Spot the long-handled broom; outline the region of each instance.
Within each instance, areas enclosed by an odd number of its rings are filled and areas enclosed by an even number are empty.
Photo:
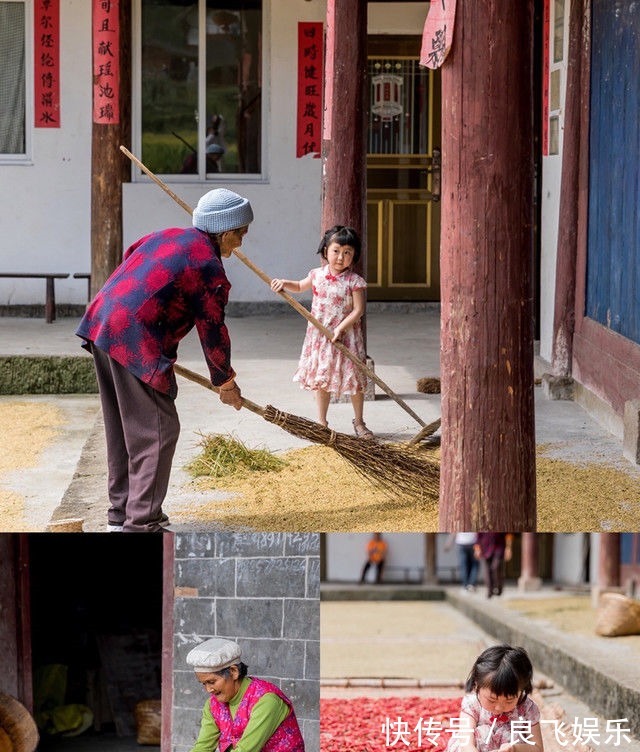
[[[374,441],[360,439],[336,432],[313,421],[283,412],[271,406],[262,407],[243,397],[243,406],[298,438],[331,447],[353,466],[355,470],[372,483],[379,485],[393,495],[403,494],[419,501],[437,501],[439,490],[439,462],[420,455],[414,449],[380,444]],[[187,212],[191,213],[190,207],[184,202],[122,145],[120,150],[142,169]],[[175,363],[174,368],[176,373],[215,392],[219,391],[206,378]]]
[[[294,298],[283,290],[277,293],[298,312],[313,325],[346,357],[358,368],[370,378],[403,409],[417,421],[422,428],[418,436],[423,437],[438,429],[432,424],[427,425],[403,399],[398,395],[376,374],[341,342],[333,342],[333,333]],[[120,146],[120,150],[164,191],[189,214],[193,214],[193,209],[175,194],[171,189],[124,146]],[[233,249],[234,255],[269,286],[271,285],[271,278],[238,249]]]
[[[372,483],[380,486],[393,496],[403,495],[421,502],[438,500],[439,486],[439,463],[425,456],[417,450],[360,439],[334,431],[310,420],[278,410],[270,405],[263,407],[242,396],[242,406],[298,438],[330,447],[351,464],[355,470]],[[218,389],[206,378],[178,364],[174,364],[174,372],[218,394]]]

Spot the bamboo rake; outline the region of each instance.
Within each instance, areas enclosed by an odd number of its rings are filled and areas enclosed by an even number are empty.
[[[404,400],[395,393],[391,389],[382,379],[355,355],[341,341],[333,342],[333,333],[295,299],[282,289],[278,294],[315,327],[346,357],[350,360],[364,373],[370,378],[403,409],[417,421],[422,428],[428,430],[430,426],[426,424]],[[153,173],[136,157],[124,146],[120,146],[120,150],[185,210],[189,214],[193,214],[193,209],[181,199],[159,178]],[[271,278],[238,249],[234,249],[234,253],[240,261],[256,274],[269,286],[271,285]],[[420,436],[425,432],[421,431]]]
[[[439,466],[438,462],[422,455],[417,450],[386,444],[382,445],[374,440],[362,439],[334,431],[313,421],[281,411],[270,405],[263,407],[242,396],[242,406],[298,438],[330,447],[351,464],[355,470],[369,481],[384,488],[395,499],[401,494],[420,502],[438,502],[439,486]],[[174,364],[174,371],[181,376],[214,392],[220,392],[207,378],[178,364]]]

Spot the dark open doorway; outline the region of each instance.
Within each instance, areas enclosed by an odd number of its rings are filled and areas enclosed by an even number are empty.
[[[43,534],[28,536],[28,557],[34,713],[39,722],[41,739],[39,749],[66,752],[107,752],[140,749],[137,742],[140,714],[136,722],[136,706],[140,701],[160,700],[162,616],[162,537],[114,534]],[[69,707],[67,719],[64,712],[54,713],[54,707]],[[77,718],[83,715],[83,731],[78,734]],[[152,752],[161,748],[150,744],[144,748]]]

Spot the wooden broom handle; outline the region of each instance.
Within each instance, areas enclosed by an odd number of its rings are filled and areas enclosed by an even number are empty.
[[[180,206],[188,213],[192,215],[193,211],[192,208],[171,190],[166,183],[165,183],[153,173],[134,155],[124,146],[120,145],[120,151],[122,152],[147,175]]]
[[[220,389],[212,384],[207,378],[179,364],[174,363],[173,368],[176,373],[191,381],[196,383],[218,394],[220,393]],[[242,402],[242,406],[250,411],[263,417],[265,416],[265,408],[244,397],[241,397]]]
[[[333,333],[326,327],[302,305],[285,291],[281,290],[278,294],[306,319],[322,332],[342,354],[350,360],[380,387],[390,397],[423,427],[427,425],[387,384],[370,369],[340,341],[333,342]],[[119,149],[189,214],[193,213],[192,208],[181,199],[159,178],[153,173],[122,144]],[[271,286],[271,278],[238,249],[234,249],[233,253],[250,269],[260,277],[267,285]]]
[[[390,387],[340,341],[333,341],[333,333],[295,299],[282,289],[278,294],[282,297],[297,311],[320,331],[342,353],[369,377],[389,396],[395,401],[423,427],[426,427],[426,423],[396,394],[392,391]],[[248,267],[258,275],[270,286],[272,280],[244,254],[238,249],[234,249],[233,253]]]

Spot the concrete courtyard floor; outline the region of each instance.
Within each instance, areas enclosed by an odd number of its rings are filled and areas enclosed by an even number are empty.
[[[83,518],[85,531],[103,531],[107,504],[104,438],[97,395],[4,395],[0,401],[10,411],[15,404],[32,405],[42,416],[53,410],[57,415],[54,435],[30,461],[7,468],[0,467],[0,493],[11,494],[13,514],[8,516],[0,505],[2,530],[44,530],[51,519]],[[220,404],[217,397],[194,383],[180,379],[177,406],[183,428],[173,463],[171,483],[164,509],[175,522],[175,529],[216,529],[216,513],[204,522],[188,510],[216,504],[228,497],[223,492],[197,490],[184,466],[199,453],[198,441],[203,433],[233,434],[249,446],[279,452],[309,445],[245,410],[237,412]],[[232,360],[244,395],[260,404],[273,404],[286,412],[314,419],[314,397],[291,382],[307,323],[293,311],[273,314],[227,318],[232,340]],[[440,396],[417,393],[416,382],[421,377],[439,375],[439,313],[432,308],[409,305],[403,308],[375,309],[367,314],[368,350],[374,361],[376,373],[428,423],[440,416]],[[535,390],[537,444],[547,456],[571,463],[589,463],[617,468],[635,489],[621,501],[631,522],[621,525],[606,498],[602,510],[591,510],[594,530],[640,529],[640,469],[623,460],[621,441],[602,428],[576,403],[546,400],[539,386]],[[0,317],[0,355],[83,355],[74,333],[78,320],[62,318],[49,325],[42,320]],[[406,441],[417,433],[419,425],[385,394],[378,392],[374,401],[365,403],[365,420],[381,440]],[[204,375],[206,371],[198,339],[193,333],[180,345],[179,362]],[[342,403],[330,406],[331,427],[350,435],[352,406]],[[29,431],[19,425],[0,431],[0,449],[16,442],[16,433]],[[588,505],[577,504],[576,513]],[[569,528],[548,526],[548,530]]]

